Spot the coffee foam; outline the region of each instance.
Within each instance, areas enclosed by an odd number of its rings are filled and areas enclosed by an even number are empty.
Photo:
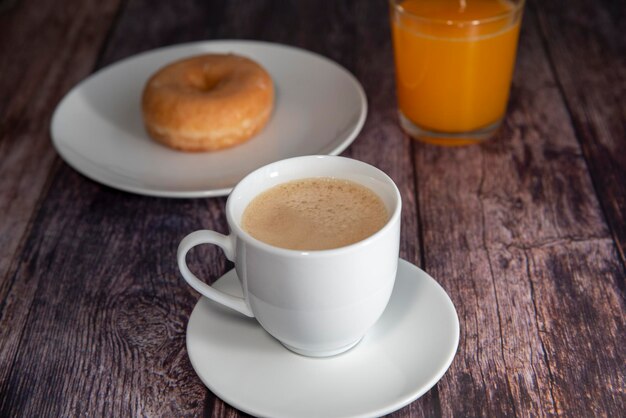
[[[252,200],[244,212],[242,219],[242,227],[252,236],[264,242],[279,247],[297,250],[320,250],[336,248],[352,244],[362,240],[375,233],[385,225],[389,218],[387,210],[381,199],[371,190],[359,184],[347,180],[323,177],[297,180],[278,185],[262,193]]]

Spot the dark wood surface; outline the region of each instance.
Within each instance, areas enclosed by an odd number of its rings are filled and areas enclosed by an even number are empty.
[[[455,303],[462,328],[458,355],[441,381],[420,399],[393,413],[393,417],[468,416],[624,416],[626,405],[626,69],[625,2],[615,1],[532,1],[527,4],[507,119],[496,139],[479,146],[448,149],[419,144],[402,133],[397,122],[391,45],[385,1],[273,1],[19,0],[0,6],[0,416],[243,416],[206,389],[192,370],[185,348],[185,325],[198,296],[181,280],[173,259],[178,242],[188,232],[203,228],[227,232],[224,216],[225,198],[178,200],[143,197],[114,190],[86,179],[61,161],[50,144],[49,121],[56,104],[72,86],[95,70],[123,58],[157,47],[195,40],[224,39],[256,39],[294,45],[323,54],[349,69],[366,88],[370,112],[362,133],[343,155],[369,162],[387,172],[399,185],[404,200],[401,256],[425,269],[441,283]],[[214,280],[232,267],[214,247],[194,249],[188,261],[199,275]]]

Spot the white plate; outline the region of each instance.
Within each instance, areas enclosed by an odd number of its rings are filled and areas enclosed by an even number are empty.
[[[192,313],[187,327],[187,350],[192,365],[202,381],[212,392],[231,405],[251,415],[294,418],[305,417],[350,417],[381,416],[409,404],[435,385],[449,367],[455,355],[459,339],[459,321],[454,307],[448,296],[435,280],[414,265],[399,259],[397,279],[388,307],[374,327],[355,348],[338,356],[324,359],[304,357],[290,352],[263,330],[257,322],[204,298],[200,299]],[[231,270],[215,283],[216,287],[235,295],[242,295],[235,272]]]
[[[125,59],[96,73],[75,87],[59,104],[52,119],[51,132],[53,143],[61,157],[72,167],[93,180],[118,189],[141,194],[166,197],[203,197],[227,195],[236,183],[254,169],[274,161],[295,156],[321,154],[338,155],[351,143],[362,128],[367,112],[366,96],[360,84],[348,71],[325,57],[297,48],[276,44],[248,41],[209,41],[166,47]],[[273,115],[264,130],[249,141],[237,147],[213,153],[186,153],[172,150],[150,140],[143,127],[140,104],[142,90],[149,76],[165,64],[181,58],[208,52],[231,52],[253,58],[268,70],[275,84],[276,100]]]

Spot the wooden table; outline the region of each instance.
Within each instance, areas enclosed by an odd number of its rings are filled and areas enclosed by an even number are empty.
[[[404,202],[401,256],[431,273],[448,292],[458,310],[462,336],[455,361],[441,381],[423,397],[391,415],[398,417],[445,416],[623,416],[626,409],[626,100],[625,2],[616,1],[530,1],[526,8],[508,116],[498,137],[482,145],[447,150],[411,141],[399,128],[396,113],[392,52],[385,1],[260,1],[40,0],[3,1],[0,14],[0,416],[242,416],[206,389],[192,370],[185,349],[185,325],[199,296],[182,281],[174,261],[176,245],[185,234],[200,227],[225,232],[224,198],[179,200],[143,197],[114,190],[86,179],[60,160],[50,144],[49,125],[53,109],[69,89],[92,72],[125,57],[157,47],[196,40],[246,38],[295,45],[327,56],[349,69],[365,87],[370,109],[364,129],[344,155],[368,162],[387,172],[399,184]],[[189,264],[202,276],[214,280],[232,267],[216,249],[208,247],[192,251]]]

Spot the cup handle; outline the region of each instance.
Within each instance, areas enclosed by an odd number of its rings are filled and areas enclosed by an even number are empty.
[[[227,236],[213,231],[205,230],[199,230],[188,235],[180,242],[177,252],[177,256],[178,266],[183,277],[191,287],[204,296],[250,317],[255,317],[244,298],[232,296],[218,290],[210,286],[199,279],[190,271],[186,263],[186,255],[190,249],[200,244],[213,244],[218,246],[222,249],[229,260],[234,261],[235,253],[234,242],[231,235]]]

